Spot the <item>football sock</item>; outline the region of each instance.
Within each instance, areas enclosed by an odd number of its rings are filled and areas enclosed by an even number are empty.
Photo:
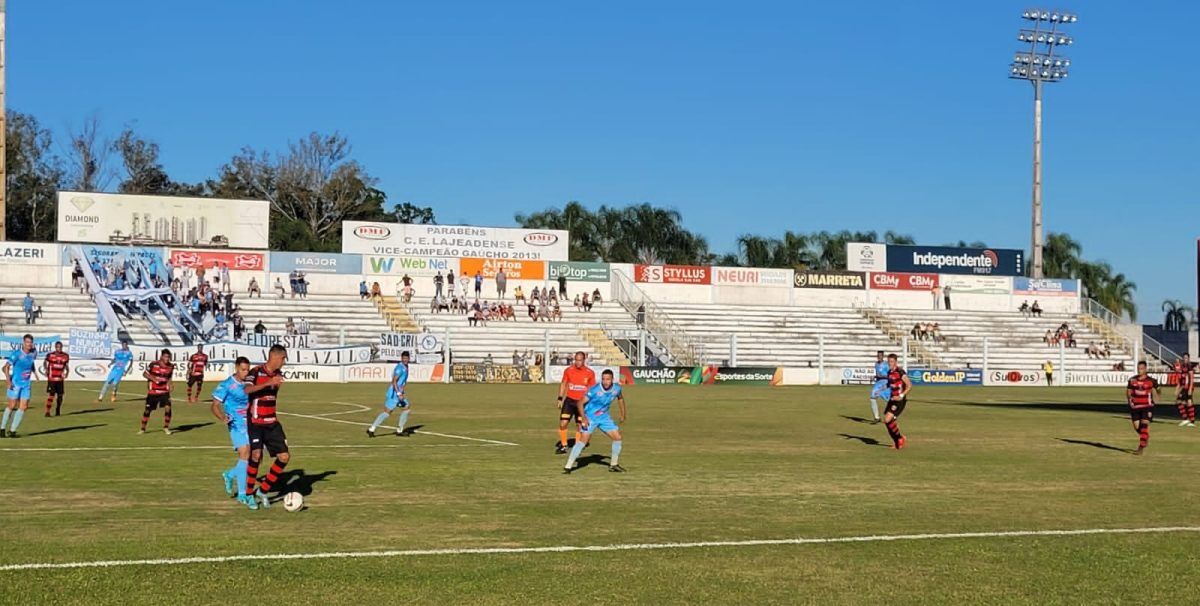
[[[870,398],[870,404],[873,416],[874,419],[879,420],[879,411],[878,404],[875,398]]]
[[[5,407],[2,417],[2,422],[0,422],[0,430],[7,428],[10,416],[13,410]]]
[[[47,398],[45,406],[45,410],[46,414],[49,414],[52,408],[54,401],[54,395],[51,394],[47,396]]]
[[[1147,446],[1149,437],[1149,424],[1145,422],[1141,422],[1138,427],[1139,441],[1139,447],[1143,448]]]
[[[22,420],[25,410],[18,409],[13,412],[12,418],[12,424],[9,431],[15,432],[19,426]]]
[[[247,469],[248,461],[239,459],[233,468],[234,484],[242,495],[249,496],[250,494],[247,479]]]
[[[151,412],[151,408],[149,404],[147,404],[144,409],[141,421],[141,429],[144,431],[147,425]]]
[[[577,459],[581,454],[585,444],[581,441],[577,441],[572,449],[565,465],[565,469],[573,469]]]
[[[610,461],[610,466],[617,466],[622,447],[622,441],[617,440],[612,442],[612,447]]]
[[[1191,403],[1187,403],[1187,417],[1189,421],[1194,422],[1195,420],[1195,406]]]
[[[1179,402],[1177,405],[1177,409],[1181,418],[1186,420],[1188,418],[1187,411],[1187,404],[1183,402]]]
[[[109,383],[104,383],[101,388],[97,400],[102,400],[105,396],[107,392],[109,387]]]
[[[257,479],[258,463],[254,461],[247,461],[246,494],[253,494],[255,490],[258,481]]]
[[[390,413],[386,412],[381,412],[375,419],[370,428],[372,432],[380,425],[387,420]]]
[[[564,427],[564,429],[558,429],[559,439],[559,443],[562,447],[566,447],[568,439],[567,436],[567,431]]]
[[[63,394],[57,394],[56,404],[55,409],[55,414],[58,415],[61,410],[61,406],[63,402]]]
[[[401,414],[399,420],[398,427],[398,431],[403,432],[409,415],[410,410],[404,410]]]
[[[275,459],[267,475],[262,481],[260,486],[263,493],[269,493],[273,485],[278,479],[287,465],[287,461],[280,461],[280,459]]]
[[[172,414],[172,408],[170,404],[163,407],[164,413],[164,417],[163,428],[169,428],[171,422]]]
[[[577,430],[575,433],[575,442],[578,443],[581,439],[582,435],[580,431]]]
[[[901,436],[898,426],[895,420],[887,422],[886,427],[889,435],[894,443],[898,443],[898,441]]]

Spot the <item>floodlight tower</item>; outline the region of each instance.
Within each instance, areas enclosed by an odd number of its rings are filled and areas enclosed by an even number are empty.
[[[6,240],[6,211],[7,193],[6,188],[7,184],[6,163],[6,136],[7,130],[5,72],[6,62],[5,33],[6,1],[0,0],[0,241]]]
[[[1061,26],[1075,23],[1078,19],[1077,15],[1065,12],[1040,9],[1030,9],[1023,12],[1022,17],[1033,24],[1031,28],[1021,28],[1017,39],[1029,46],[1016,52],[1010,68],[1010,78],[1029,81],[1034,87],[1034,136],[1032,204],[1032,258],[1031,277],[1043,278],[1042,170],[1042,95],[1043,83],[1057,82],[1067,77],[1071,60],[1057,53],[1059,47],[1073,45],[1073,39],[1060,31]]]

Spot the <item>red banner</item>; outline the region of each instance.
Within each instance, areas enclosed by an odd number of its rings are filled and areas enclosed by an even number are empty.
[[[703,266],[650,265],[634,265],[635,282],[648,283],[689,284],[706,285],[711,283],[711,267]]]
[[[928,291],[939,287],[939,275],[922,273],[870,273],[870,288],[884,290],[903,290]]]
[[[232,271],[262,271],[265,267],[265,255],[261,253],[233,251],[219,251],[184,249],[171,249],[169,253],[169,261],[173,267],[182,267],[195,268],[204,267],[207,271],[216,267],[226,266]]]

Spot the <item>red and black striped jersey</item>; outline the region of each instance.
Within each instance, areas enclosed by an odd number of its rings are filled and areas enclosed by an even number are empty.
[[[159,360],[155,360],[148,365],[147,372],[150,376],[148,390],[148,395],[161,395],[169,393],[169,389],[175,365],[171,363],[164,363]]]
[[[47,354],[45,361],[47,372],[47,380],[53,382],[60,382],[65,380],[66,376],[66,370],[69,363],[70,357],[68,353],[55,351]]]
[[[889,370],[887,377],[888,386],[891,391],[892,398],[897,400],[901,398],[900,394],[904,391],[904,379],[907,373],[903,368],[897,366],[896,368]]]
[[[1175,364],[1176,384],[1179,389],[1189,391],[1193,389],[1195,384],[1195,377],[1194,370],[1190,364],[1184,364],[1181,360]]]
[[[189,375],[192,376],[203,375],[209,358],[207,354],[201,353],[194,353],[189,359]]]
[[[248,416],[250,423],[257,425],[271,425],[277,423],[276,410],[279,386],[266,387],[254,394],[250,395],[250,404],[248,410]],[[264,364],[251,369],[244,382],[248,386],[260,385],[270,382],[274,377],[282,376],[281,370],[269,371]]]
[[[1129,379],[1127,386],[1129,403],[1131,408],[1138,409],[1154,407],[1154,393],[1159,384],[1156,379],[1148,375],[1145,376],[1135,376]]]

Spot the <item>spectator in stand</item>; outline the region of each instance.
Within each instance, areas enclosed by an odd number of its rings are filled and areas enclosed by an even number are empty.
[[[254,327],[254,334],[261,335],[266,333],[266,327],[260,319]]]
[[[1107,359],[1111,357],[1111,349],[1109,343],[1105,341],[1101,352],[1104,358]]]
[[[467,299],[470,282],[470,278],[464,273],[459,276],[459,283],[464,302]]]
[[[232,286],[230,274],[230,271],[227,264],[223,264],[220,271],[221,275],[222,287],[224,292],[232,292]]]
[[[281,299],[285,298],[286,293],[285,289],[282,283],[281,278],[277,277],[275,283],[273,290],[278,294],[278,298]]]
[[[1085,352],[1086,356],[1090,359],[1098,359],[1100,356],[1100,350],[1098,346],[1093,342],[1089,342],[1088,346],[1086,347]]]
[[[440,270],[433,279],[433,281],[435,288],[435,297],[439,298],[443,295],[444,281],[445,279]]]
[[[910,331],[910,336],[914,339],[921,340],[923,333],[922,326],[920,323],[916,323]]]
[[[72,279],[72,285],[75,289],[81,287],[83,280],[83,272],[78,260],[76,259],[73,263],[73,267],[71,275]]]
[[[593,304],[590,298],[588,293],[585,292],[582,296],[581,304],[584,312],[590,312],[592,308]]]
[[[558,294],[560,299],[567,299],[567,279],[564,274],[560,274],[557,281],[558,283]]]
[[[636,317],[636,322],[639,328],[645,327],[645,320],[646,312],[644,303],[641,303],[637,309],[635,319]]]
[[[447,276],[447,282],[448,294],[452,297],[454,295],[456,287],[456,279],[455,274],[453,270],[449,270]]]
[[[296,329],[294,321],[292,317],[288,317],[285,324],[285,335],[291,336],[296,334]]]
[[[502,300],[505,298],[507,286],[507,276],[502,267],[497,273],[495,279],[498,296],[498,298]]]
[[[930,290],[933,300],[933,310],[938,310],[939,308],[940,289],[934,285]]]
[[[537,319],[537,307],[535,301],[531,299],[528,304],[528,315],[531,320],[536,321]]]
[[[600,305],[602,302],[602,297],[600,289],[596,288],[592,294],[592,303],[595,305]]]
[[[945,338],[940,329],[940,324],[935,322],[931,326],[929,331],[930,335],[934,342],[944,342]]]
[[[380,283],[376,281],[377,282],[373,282],[371,289],[371,299],[381,299],[383,295],[382,294],[382,289]]]
[[[298,285],[300,289],[300,293],[301,299],[307,299],[308,290],[307,289],[309,284],[306,278],[306,274],[301,271],[297,272],[298,281]]]
[[[1022,302],[1021,306],[1019,306],[1018,310],[1023,316],[1028,317],[1030,316],[1030,306],[1028,300]]]
[[[1042,309],[1039,304],[1039,303],[1036,299],[1030,308],[1030,312],[1033,316],[1041,318],[1042,314]]]
[[[407,273],[401,279],[402,285],[406,287],[411,287],[413,284],[413,280]]]
[[[34,303],[34,299],[28,291],[22,301],[22,308],[25,318],[25,324],[35,324]]]
[[[234,317],[234,322],[233,326],[234,330],[234,339],[239,341],[243,338],[245,331],[244,321],[240,314]]]
[[[299,291],[298,276],[298,270],[292,270],[289,274],[289,286],[291,297],[294,299],[297,295]]]
[[[551,309],[550,317],[549,319],[557,322],[561,322],[562,318],[562,314],[561,309],[559,304],[557,300],[552,304]]]
[[[952,288],[949,285],[943,288],[944,310],[952,310],[951,299],[951,292]]]
[[[540,301],[541,291],[538,286],[535,286],[531,292],[530,297],[530,302],[536,302]]]
[[[366,300],[369,296],[369,292],[368,287],[366,280],[361,280],[359,288],[360,299]]]
[[[468,318],[469,320],[469,325],[476,326],[486,326],[483,310],[481,305],[477,300],[473,306]]]
[[[479,298],[481,295],[483,280],[481,273],[477,271],[474,276],[474,291],[476,298]]]
[[[308,335],[310,328],[309,323],[305,317],[301,317],[298,323],[298,334],[303,335]]]
[[[1048,329],[1047,330],[1043,339],[1045,344],[1049,347],[1054,346],[1056,343],[1054,332]]]
[[[522,358],[518,351],[519,350],[514,350],[512,356],[512,365],[518,367],[522,366]]]
[[[522,288],[519,284],[514,290],[514,298],[517,303],[525,303],[525,296]]]
[[[578,293],[574,299],[573,304],[577,311],[582,311],[582,306],[581,297]]]
[[[256,293],[261,300],[261,290],[257,282],[256,278],[252,277],[249,282],[248,291],[248,298],[252,298]]]

